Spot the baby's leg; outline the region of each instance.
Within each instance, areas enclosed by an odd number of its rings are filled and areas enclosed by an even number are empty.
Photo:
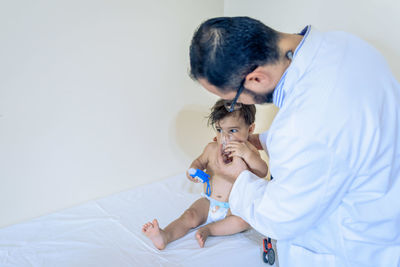
[[[159,228],[158,221],[154,218],[153,222],[149,222],[143,225],[142,231],[146,236],[150,238],[155,246],[160,250],[164,249],[167,244],[185,235],[189,230],[198,226],[202,224],[206,221],[208,214],[209,205],[209,201],[205,198],[201,198],[193,203],[179,218],[172,222],[166,227],[163,229]]]
[[[196,233],[196,238],[200,246],[200,247],[204,247],[204,244],[208,236],[213,236],[230,235],[241,232],[250,228],[250,225],[242,219],[240,217],[232,215],[228,215],[225,219],[206,225],[200,228]]]

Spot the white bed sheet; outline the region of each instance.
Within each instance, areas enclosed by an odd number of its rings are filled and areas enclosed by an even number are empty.
[[[159,251],[152,245],[151,241],[141,233],[141,228],[144,223],[157,217],[162,228],[175,219],[198,198],[202,189],[201,184],[190,183],[183,174],[157,182],[86,203],[78,206],[8,227],[0,229],[0,266],[86,266],[208,266],[269,266],[262,261],[262,236],[254,230],[229,236],[209,237],[204,248],[200,248],[194,236],[194,229],[182,238],[169,244],[165,250]]]

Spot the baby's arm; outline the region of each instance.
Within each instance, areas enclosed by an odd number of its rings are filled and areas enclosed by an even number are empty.
[[[244,142],[232,141],[227,144],[227,145],[225,150],[230,153],[231,156],[236,156],[240,157],[245,161],[249,168],[251,172],[255,174],[260,177],[265,177],[268,173],[268,167],[265,161],[261,157],[256,147],[255,147],[248,141]]]
[[[205,148],[200,156],[195,159],[191,164],[189,168],[189,169],[192,168],[197,169],[204,170],[207,168],[208,162],[208,156],[210,152],[211,144],[213,143],[209,143]],[[199,181],[191,176],[190,176],[188,172],[186,172],[187,178],[192,181],[195,182],[199,182]]]

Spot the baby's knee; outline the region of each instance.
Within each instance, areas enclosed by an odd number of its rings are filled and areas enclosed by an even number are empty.
[[[181,216],[184,221],[188,223],[188,225],[192,228],[197,227],[199,224],[199,216],[196,210],[192,209],[187,209]]]

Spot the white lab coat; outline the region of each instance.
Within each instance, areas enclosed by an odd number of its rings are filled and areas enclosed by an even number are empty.
[[[261,233],[278,240],[277,247],[280,266],[386,266],[400,266],[400,87],[380,54],[368,44],[349,34],[341,32],[321,33],[312,28],[287,70],[284,82],[285,99],[268,132],[260,134],[260,140],[270,157],[270,170],[275,180],[268,182],[247,171],[242,172],[234,184],[229,200],[232,213],[242,217]]]

